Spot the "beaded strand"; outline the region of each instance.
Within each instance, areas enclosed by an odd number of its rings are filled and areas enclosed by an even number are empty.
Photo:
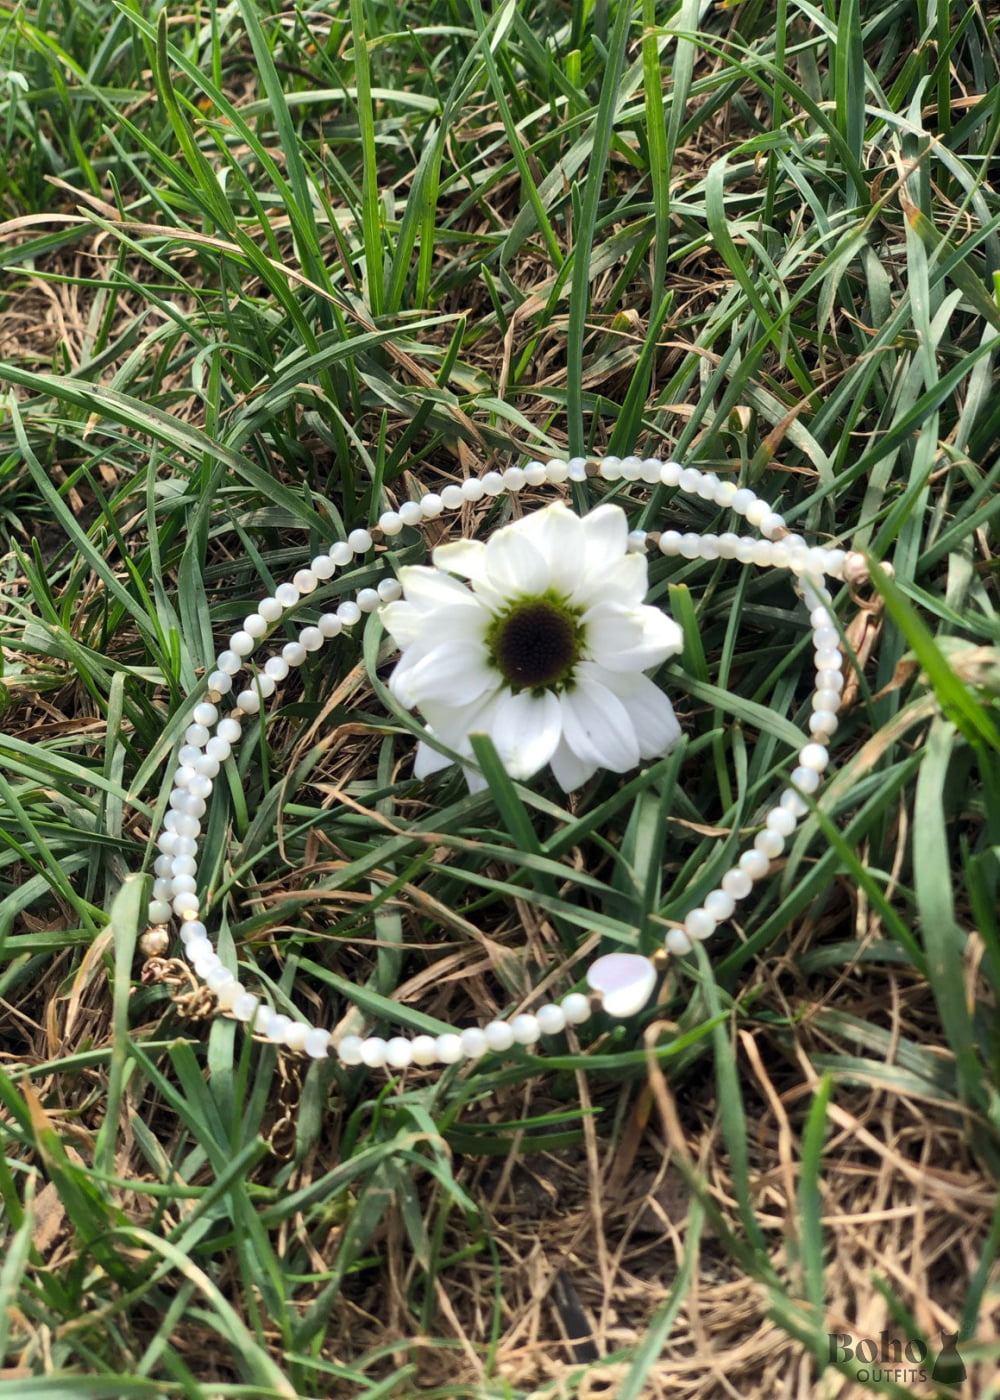
[[[206,698],[194,706],[176,762],[167,812],[158,840],[149,921],[156,935],[176,916],[184,952],[197,977],[215,994],[220,1011],[248,1025],[261,1039],[321,1060],[333,1052],[343,1065],[399,1068],[451,1063],[525,1046],[588,1020],[595,1001],[612,1015],[629,1015],[642,1006],[653,988],[654,964],[633,954],[609,954],[591,966],[586,977],[594,997],[577,992],[510,1019],[413,1038],[345,1035],[333,1046],[331,1031],[275,1011],[242,984],[216,953],[204,921],[198,892],[197,841],[217,775],[241,739],[243,720],[254,717],[288,674],[324,645],[403,592],[392,575],[326,612],[258,666],[249,685],[236,691],[236,682],[257,647],[284,615],[376,543],[467,504],[532,487],[598,477],[675,488],[744,517],[760,536],[633,531],[628,538],[630,550],[658,549],[664,556],[707,560],[734,559],[742,563],[790,570],[810,615],[815,673],[808,741],[798,750],[796,766],[752,844],[701,903],[665,935],[665,952],[680,956],[712,935],[767,874],[784,850],[828,766],[845,681],[839,636],[824,576],[856,583],[866,576],[864,556],[831,547],[810,547],[801,536],[789,532],[781,515],[755,493],[704,471],[671,461],[610,456],[595,464],[582,458],[535,461],[445,487],[382,513],[373,529],[355,529],[258,602],[220,652],[208,677]],[[221,716],[220,705],[228,695],[236,702],[230,715]],[[618,978],[627,984],[622,992],[610,989]]]

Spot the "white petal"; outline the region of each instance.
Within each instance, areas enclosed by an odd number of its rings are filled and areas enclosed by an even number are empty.
[[[626,555],[629,527],[627,517],[621,508],[611,503],[593,509],[582,520],[586,552],[586,566],[588,570],[603,570]]]
[[[399,570],[399,580],[403,588],[405,601],[423,611],[428,611],[443,605],[456,605],[477,606],[475,595],[462,583],[437,569],[426,566],[405,566]]]
[[[522,532],[543,557],[548,568],[549,586],[568,598],[583,580],[585,560],[585,536],[581,519],[562,502],[556,502],[524,518],[521,524]]]
[[[569,792],[575,790],[590,778],[599,766],[596,761],[585,761],[570,747],[563,737],[549,761],[557,781],[564,791]]]
[[[462,539],[436,547],[431,556],[436,567],[469,578],[472,583],[477,601],[495,610],[503,607],[506,600],[503,591],[496,588],[489,580],[486,563],[486,543]]]
[[[616,602],[632,608],[642,605],[648,586],[647,562],[645,556],[634,552],[599,566],[588,565],[571,598],[572,602],[585,609],[601,602]]]
[[[539,697],[525,691],[518,694],[507,694],[499,704],[489,733],[499,756],[509,774],[517,780],[523,780],[537,772],[549,761],[561,737],[561,705],[554,691],[544,691]]]
[[[683,640],[681,631],[675,622],[657,608],[649,605],[628,609],[619,604],[606,604],[590,609],[585,616],[588,651],[597,663],[611,671],[637,672],[651,669],[681,649]],[[617,645],[615,641],[615,617],[619,631]],[[592,615],[594,623],[587,622]]]
[[[417,648],[425,652],[441,644],[442,640],[482,642],[491,617],[489,610],[474,605],[470,607],[463,603],[442,605],[430,610],[421,610],[403,599],[385,605],[378,611],[383,625],[401,649]]]
[[[671,750],[681,736],[681,729],[669,698],[652,680],[642,675],[607,675],[604,683],[616,693],[625,706],[633,723],[642,759],[658,758]]]
[[[473,701],[496,684],[496,674],[485,665],[485,651],[482,646],[462,641],[446,641],[428,651],[414,647],[403,653],[389,680],[390,689],[404,707],[425,706],[427,702],[439,701],[462,705]]]
[[[588,663],[581,663],[577,670],[576,685],[560,697],[563,710],[563,731],[566,741],[580,758],[616,772],[625,772],[639,763],[639,747],[634,727],[625,706],[614,693],[591,674],[596,668]]]
[[[486,547],[486,561],[489,584],[507,598],[544,592],[551,584],[548,566],[544,557],[516,526],[512,525],[498,530],[490,539]]]
[[[452,760],[444,754],[436,750],[429,744],[423,741],[419,741],[416,750],[413,769],[414,776],[419,779],[423,779],[451,764]]]

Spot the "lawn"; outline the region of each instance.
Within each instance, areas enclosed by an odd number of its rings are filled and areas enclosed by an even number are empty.
[[[327,0],[196,7],[37,0],[0,11],[0,1400],[320,1400],[612,1400],[1000,1396],[1000,605],[996,545],[1000,497],[1000,19],[995,6],[946,0]],[[370,1068],[277,1048],[248,1033],[145,918],[179,751],[227,638],[282,581],[405,502],[529,462],[586,458],[587,479],[464,498],[461,511],[377,537],[301,601],[294,623],[309,624],[450,539],[480,539],[553,500],[622,506],[633,530],[716,534],[742,528],[733,511],[668,485],[594,476],[594,463],[631,454],[680,462],[764,497],[808,543],[864,552],[871,580],[831,587],[848,679],[829,772],[766,878],[704,944],[664,960],[649,1007],[446,1067]],[[389,688],[396,651],[376,608],[283,676],[221,766],[199,835],[200,906],[224,964],[272,1007],[343,1036],[433,1033],[525,1013],[576,990],[597,953],[655,950],[751,844],[809,735],[810,621],[786,570],[651,550],[648,599],[682,627],[683,651],[654,672],[684,731],[671,753],[564,791],[548,771],[514,782],[487,743],[475,792],[456,765],[414,776],[421,721]]]

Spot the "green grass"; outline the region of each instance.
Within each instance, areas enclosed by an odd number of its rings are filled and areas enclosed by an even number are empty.
[[[0,644],[0,1397],[396,1397],[773,1396],[792,1374],[815,1395],[997,1395],[1000,1132],[1000,632],[996,543],[1000,472],[1000,23],[986,7],[908,0],[580,3],[365,0],[306,9],[250,1],[192,12],[79,0],[6,9],[0,19]],[[420,488],[565,449],[674,455],[752,485],[812,539],[846,541],[884,562],[864,609],[837,601],[858,680],[831,781],[742,923],[670,969],[645,1020],[441,1075],[386,1078],[277,1056],[135,961],[152,839],[166,805],[168,764],[207,664],[253,600],[327,543]],[[808,629],[785,579],[737,566],[654,558],[650,593],[685,626],[685,658],[660,676],[684,718],[684,750],[625,779],[604,774],[569,803],[547,778],[470,797],[456,772],[420,785],[409,775],[415,725],[384,687],[391,654],[375,620],[303,669],[217,789],[200,856],[223,949],[277,1001],[333,1026],[425,1029],[513,1010],[540,985],[569,989],[596,947],[649,947],[716,882],[786,771],[809,683]],[[954,1330],[969,1376],[954,1392],[831,1354],[827,1334],[880,1335],[935,1352]],[[731,528],[699,501],[620,486],[614,496],[647,528]],[[407,530],[389,551],[392,565],[423,559],[426,542]],[[362,561],[325,590],[333,600],[376,577]],[[466,523],[482,537],[510,510],[506,500]]]

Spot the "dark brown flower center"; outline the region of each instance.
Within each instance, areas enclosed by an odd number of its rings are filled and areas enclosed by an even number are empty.
[[[515,604],[507,614],[496,621],[487,640],[496,666],[514,689],[534,689],[550,687],[566,679],[579,655],[579,627],[574,616],[564,605],[541,597]]]

